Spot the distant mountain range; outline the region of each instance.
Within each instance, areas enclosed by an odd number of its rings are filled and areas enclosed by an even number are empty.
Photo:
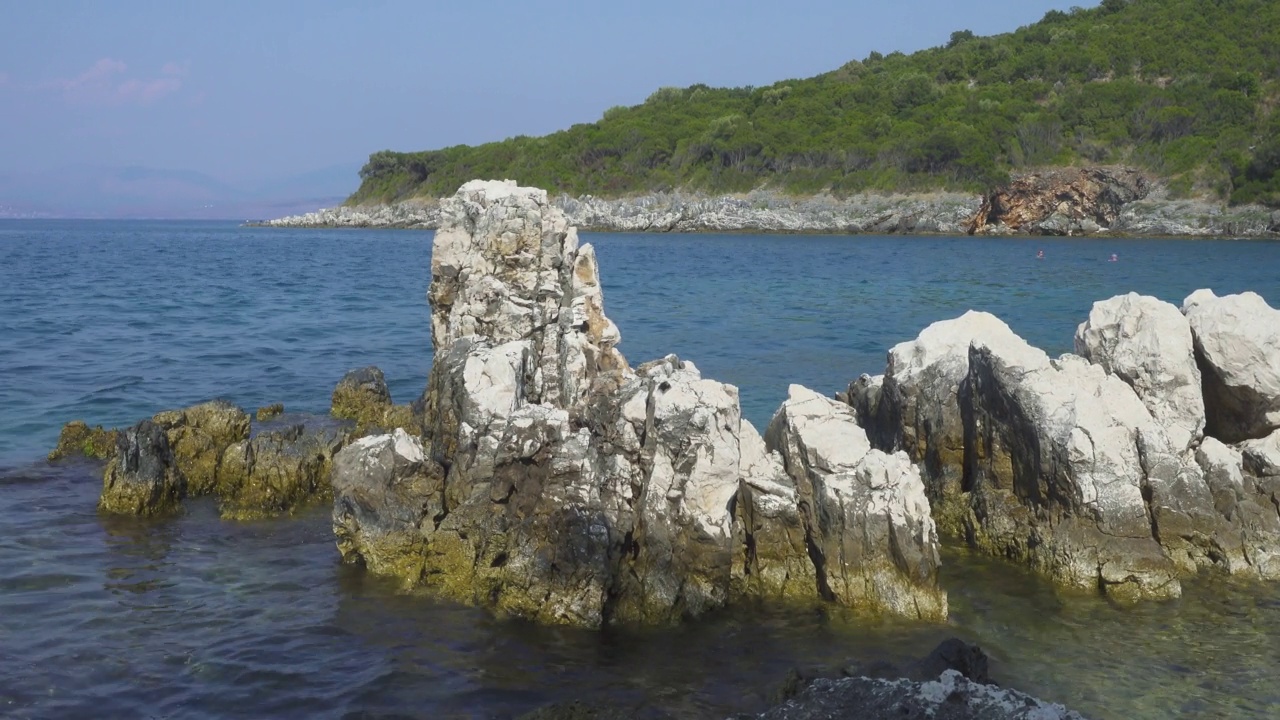
[[[199,172],[161,169],[136,166],[116,167],[77,165],[36,173],[0,174],[0,217],[152,218],[193,219],[259,219],[310,211],[340,203],[358,178],[359,162],[323,168],[300,174],[267,179],[251,186],[235,186]]]

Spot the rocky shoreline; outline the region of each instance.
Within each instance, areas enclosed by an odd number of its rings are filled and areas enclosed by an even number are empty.
[[[1255,293],[1218,297],[1208,290],[1195,291],[1179,307],[1134,293],[1098,302],[1075,334],[1075,352],[1051,359],[990,314],[973,312],[936,324],[890,350],[884,375],[862,375],[834,398],[795,384],[762,434],[741,416],[736,387],[705,378],[693,363],[673,355],[632,366],[617,349],[622,335],[607,315],[594,250],[542,190],[493,181],[472,181],[439,205],[429,292],[434,360],[426,389],[411,405],[396,405],[375,367],[350,372],[335,388],[329,418],[298,419],[269,406],[256,415],[219,401],[165,413],[116,432],[70,422],[50,460],[80,453],[106,458],[101,511],[154,517],[178,512],[187,497],[215,495],[227,520],[286,514],[308,504],[331,504],[334,535],[343,561],[453,600],[541,623],[588,627],[677,624],[744,602],[803,608],[835,604],[865,614],[937,623],[948,618],[948,597],[938,581],[941,542],[958,542],[1041,573],[1064,593],[1101,593],[1123,604],[1179,597],[1183,579],[1209,571],[1264,581],[1280,579],[1280,314]],[[908,701],[952,698],[953,717],[993,717],[991,704],[1030,709],[1030,699],[996,695],[953,676],[932,674],[917,681],[816,684],[810,695],[814,714],[849,705],[888,712]],[[1102,214],[1096,177],[1077,176],[1075,190]],[[1008,213],[1008,201],[988,198],[988,218]],[[977,703],[968,715],[958,709],[965,698]]]
[[[1165,188],[1126,168],[1085,168],[1026,173],[986,196],[949,193],[794,197],[761,190],[741,195],[712,197],[676,192],[617,198],[554,196],[549,202],[580,230],[598,232],[738,232],[792,234],[938,234],[1200,237],[1280,237],[1280,212],[1261,206],[1230,207],[1216,202],[1170,198]],[[352,227],[376,228],[437,229],[442,221],[439,201],[413,200],[389,205],[341,206],[298,215],[248,224],[263,227],[324,228]]]

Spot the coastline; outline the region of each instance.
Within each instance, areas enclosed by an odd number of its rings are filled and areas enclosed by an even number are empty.
[[[708,196],[679,193],[662,193],[614,199],[560,195],[550,198],[552,206],[564,212],[570,223],[587,232],[692,233],[748,232],[765,234],[998,235],[1097,237],[1280,238],[1280,211],[1256,205],[1233,206],[1201,200],[1172,199],[1159,187],[1143,198],[1114,206],[1114,220],[1107,225],[1072,217],[1074,208],[1061,207],[1046,218],[1015,228],[995,223],[971,232],[972,225],[984,202],[983,196],[954,193],[931,193],[884,195],[863,194],[841,199],[826,195],[794,197],[758,191],[743,195]],[[438,201],[416,199],[384,205],[339,206],[297,215],[245,224],[253,227],[320,228],[436,229],[441,221]]]

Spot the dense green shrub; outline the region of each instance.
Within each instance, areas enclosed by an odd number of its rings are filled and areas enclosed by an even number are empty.
[[[638,106],[609,108],[600,120],[538,138],[516,137],[499,142],[414,153],[376,152],[361,172],[362,185],[349,202],[390,201],[416,195],[442,196],[473,177],[504,177],[562,192],[613,195],[678,188],[729,193],[763,186],[796,193],[931,189],[984,190],[1018,168],[1065,164],[1130,163],[1168,178],[1175,192],[1215,193],[1236,202],[1280,203],[1280,130],[1271,113],[1280,100],[1280,0],[1106,0],[1098,8],[1048,12],[1041,21],[1007,34],[981,38],[966,30],[953,32],[947,45],[914,53],[875,54],[814,78],[785,80],[763,88],[663,87]]]

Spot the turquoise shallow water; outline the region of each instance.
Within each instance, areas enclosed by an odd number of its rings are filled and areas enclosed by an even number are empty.
[[[281,400],[292,410],[324,411],[332,385],[349,367],[381,365],[400,402],[420,392],[430,365],[426,304],[430,232],[254,230],[216,223],[0,222],[0,717],[506,717],[546,702],[582,697],[635,708],[638,716],[713,717],[759,708],[785,669],[792,665],[917,656],[950,633],[978,642],[992,653],[1000,680],[1102,717],[1280,717],[1280,587],[1206,581],[1190,583],[1182,601],[1121,611],[1094,597],[1065,601],[1036,580],[998,563],[953,551],[945,559],[954,615],[949,626],[867,624],[810,613],[740,610],[677,631],[588,633],[530,627],[419,597],[405,597],[359,571],[339,565],[324,509],[273,523],[224,523],[202,502],[171,522],[141,523],[100,517],[93,511],[101,469],[88,464],[47,465],[40,460],[68,418],[113,425],[221,395],[249,408]],[[762,426],[793,381],[832,393],[862,372],[880,372],[886,348],[969,308],[993,311],[1028,339],[1054,353],[1070,350],[1071,334],[1094,300],[1134,289],[1176,302],[1197,287],[1258,291],[1274,305],[1280,300],[1280,244],[1240,241],[589,235],[599,252],[607,311],[623,330],[623,350],[634,364],[672,351],[696,362],[706,375],[741,386],[745,415]]]

